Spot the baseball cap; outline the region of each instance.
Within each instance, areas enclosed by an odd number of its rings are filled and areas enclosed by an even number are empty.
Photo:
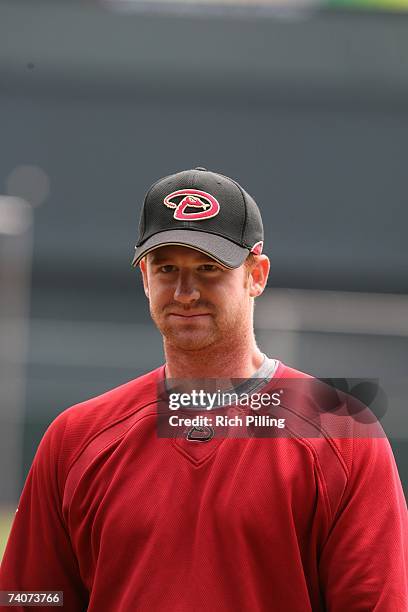
[[[228,177],[201,167],[163,177],[152,185],[146,194],[141,214],[139,228],[139,236],[132,264],[135,267],[146,254],[161,246],[170,245],[186,246],[201,251],[228,268],[237,268],[242,264],[250,252],[261,255],[264,236],[261,215],[256,202],[236,181]]]

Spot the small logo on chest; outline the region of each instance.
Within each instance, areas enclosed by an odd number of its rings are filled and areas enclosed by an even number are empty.
[[[190,441],[197,442],[206,442],[210,440],[214,437],[214,429],[208,426],[200,427],[195,426],[190,429],[187,434],[186,439]]]

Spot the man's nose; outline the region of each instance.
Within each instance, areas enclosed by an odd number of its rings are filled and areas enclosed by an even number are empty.
[[[200,298],[200,293],[195,280],[193,276],[190,272],[186,272],[180,271],[178,276],[177,283],[174,296],[175,300],[179,302],[184,304],[188,304],[194,302]]]

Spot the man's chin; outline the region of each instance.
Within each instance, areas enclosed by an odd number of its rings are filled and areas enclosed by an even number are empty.
[[[196,332],[192,333],[186,333],[180,332],[176,333],[165,331],[161,333],[163,334],[166,344],[180,350],[189,351],[195,351],[204,349],[212,345],[216,340],[215,334],[201,334]]]

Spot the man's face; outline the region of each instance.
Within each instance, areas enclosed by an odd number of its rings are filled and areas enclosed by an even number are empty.
[[[227,339],[233,343],[236,336],[252,332],[252,295],[250,277],[244,265],[232,270],[226,268],[201,252],[187,247],[177,246],[163,246],[149,253],[140,265],[145,291],[149,299],[151,316],[167,342],[183,350],[197,350],[208,347],[215,343],[224,343]]]

